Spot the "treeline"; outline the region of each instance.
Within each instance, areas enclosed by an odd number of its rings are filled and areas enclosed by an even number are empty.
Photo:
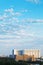
[[[23,61],[23,62],[16,61],[12,58],[6,58],[2,57],[4,58],[0,57],[0,65],[29,65]]]
[[[32,64],[32,65],[36,65],[36,64],[34,64],[34,61],[31,63],[31,64],[29,62],[31,62],[31,61],[28,62],[28,61],[15,61],[15,59],[14,58],[8,58],[8,57],[0,57],[0,65],[31,65]],[[40,61],[39,62],[37,61],[37,63],[39,63],[39,65],[43,65],[43,62],[40,62]],[[36,63],[36,62],[35,62]],[[32,63],[33,63],[33,64]]]

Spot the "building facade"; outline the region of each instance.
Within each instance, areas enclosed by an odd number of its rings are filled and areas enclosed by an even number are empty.
[[[34,50],[29,50],[25,49],[24,51],[24,55],[25,54],[29,56],[33,56],[33,54],[35,58],[39,58],[40,56],[40,52],[41,51],[37,50],[32,49]]]
[[[33,49],[35,50],[31,49],[33,50],[23,49],[25,50],[19,50],[16,49],[12,50],[12,52],[13,58],[16,54],[16,60],[30,60],[30,59],[34,60],[34,58],[39,58],[40,56],[40,51],[38,50]]]

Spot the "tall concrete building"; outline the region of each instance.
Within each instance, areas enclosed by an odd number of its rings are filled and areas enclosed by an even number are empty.
[[[28,49],[21,50],[19,49],[13,49],[12,52],[12,58],[15,58],[15,60],[18,60],[16,61],[21,60],[27,61],[27,60],[31,61],[29,60],[35,61],[37,59],[35,58],[40,58],[40,51],[35,49],[28,50]]]
[[[34,56],[35,58],[39,58],[40,56],[40,51],[35,49],[31,49],[31,50],[26,49],[22,50],[14,49],[12,53],[12,55],[23,55]]]

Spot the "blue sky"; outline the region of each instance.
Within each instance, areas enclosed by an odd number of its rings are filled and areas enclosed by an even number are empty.
[[[0,55],[7,55],[11,54],[12,50],[12,49],[16,48],[17,49],[37,49],[41,50],[41,53],[43,50],[43,0],[0,0]],[[40,54],[42,54],[43,56],[43,53]]]

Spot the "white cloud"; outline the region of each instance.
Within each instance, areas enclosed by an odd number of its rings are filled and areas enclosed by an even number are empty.
[[[39,0],[25,0],[28,2],[32,2],[37,4],[41,1]]]
[[[17,16],[21,16],[22,14],[19,12],[17,12],[13,15]]]
[[[28,10],[26,9],[22,10],[20,11],[22,12],[28,12]],[[30,11],[30,10],[29,9],[29,11]]]
[[[8,8],[10,9],[5,9],[6,14],[7,13],[10,13],[10,15],[15,16],[21,16],[21,13],[19,12],[15,12],[13,8]]]
[[[19,13],[17,12],[15,13],[14,10],[11,8],[11,9],[7,9],[7,10],[5,10],[4,14],[2,16],[0,16],[0,20],[2,19],[2,20],[5,20],[0,23],[0,41],[2,43],[2,42],[5,42],[5,43],[16,43],[18,42],[21,43],[22,42],[22,43],[25,42],[25,39],[26,41],[31,42],[31,41],[34,41],[36,38],[35,34],[33,32],[29,32],[29,29],[30,27],[28,25],[25,24],[29,22],[29,23],[43,23],[43,20],[40,19],[33,19],[31,18],[29,19],[28,17],[27,19],[19,20],[18,16],[17,18],[15,16],[13,16],[10,14],[10,17],[9,14],[7,12],[11,12],[11,13],[14,13],[14,14],[19,15]],[[27,12],[27,10],[24,11]],[[4,34],[4,35],[1,35],[1,34]],[[27,28],[28,28],[28,31]],[[10,11],[10,10],[12,10]],[[28,39],[30,39],[28,40]],[[15,41],[17,41],[15,42]],[[22,42],[22,41],[24,41]],[[20,40],[20,41],[19,41]],[[13,45],[13,44],[12,44]],[[21,45],[22,45],[22,44]]]
[[[43,19],[36,19],[29,18],[21,20],[24,22],[35,23],[43,23]]]
[[[13,17],[12,20],[12,21],[19,22],[18,18]]]
[[[3,16],[0,15],[0,21],[3,20]]]
[[[22,11],[22,12],[15,12],[13,8],[8,8],[10,9],[5,9],[4,13],[1,15],[0,16],[0,21],[1,21],[5,24],[15,24],[15,21],[17,25],[17,22],[27,22],[34,23],[34,22],[38,23],[42,23],[43,21],[43,19],[34,19],[30,18],[24,19],[22,20],[21,18],[21,20],[17,17],[20,16],[18,17],[23,16],[23,14],[22,16],[23,12],[27,12],[29,11],[27,9],[23,10]],[[9,13],[8,14],[8,12],[9,12]]]
[[[10,9],[5,9],[5,12],[13,12],[15,10],[12,8],[8,8]]]

